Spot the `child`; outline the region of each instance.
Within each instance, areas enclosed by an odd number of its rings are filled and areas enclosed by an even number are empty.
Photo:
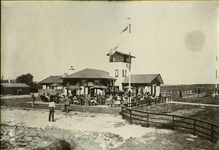
[[[55,122],[54,118],[54,114],[55,104],[53,98],[52,100],[49,104],[49,122],[51,119],[52,116],[52,122]]]

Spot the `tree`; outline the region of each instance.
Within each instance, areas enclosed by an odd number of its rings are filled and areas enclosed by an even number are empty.
[[[38,83],[33,81],[33,77],[29,72],[28,74],[22,75],[17,77],[16,80],[17,83],[24,83],[30,86],[30,92],[38,92],[38,89],[42,88],[42,85]]]
[[[37,93],[39,88],[40,90],[42,87],[42,85],[36,82],[32,82],[30,86],[30,92],[32,92]]]
[[[33,77],[29,72],[28,74],[22,75],[17,77],[16,80],[17,83],[24,83],[30,86],[33,81]]]

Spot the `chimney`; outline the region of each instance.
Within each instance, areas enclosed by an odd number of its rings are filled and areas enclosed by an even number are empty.
[[[68,75],[68,73],[64,73],[63,77],[69,76]]]

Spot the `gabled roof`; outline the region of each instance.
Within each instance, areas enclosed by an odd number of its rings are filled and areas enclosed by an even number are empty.
[[[30,86],[24,83],[1,83],[1,86],[6,87],[28,87]]]
[[[45,83],[43,84],[50,84],[57,83],[62,84],[63,83],[63,79],[62,78],[61,80],[62,76],[50,76],[40,82],[41,84]]]
[[[131,77],[131,83],[151,83],[156,77],[157,79],[160,83],[161,84],[163,84],[164,83],[160,75],[161,74],[132,74]],[[121,83],[129,83],[129,77],[128,77]]]
[[[129,55],[130,54],[126,54],[118,51],[116,51],[111,55],[119,54],[117,55],[129,56]],[[130,56],[132,58],[137,58],[131,55]],[[109,53],[106,55],[109,56]]]
[[[109,77],[109,72],[103,71],[102,70],[90,69],[87,68],[85,69],[72,74],[62,78],[64,79],[68,78],[73,78],[88,79],[109,79],[116,80],[116,78],[114,78],[110,76]]]

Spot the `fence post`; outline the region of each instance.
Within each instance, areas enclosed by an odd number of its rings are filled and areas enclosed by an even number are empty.
[[[149,114],[147,112],[147,127],[149,127]]]
[[[130,122],[132,125],[132,110],[130,108]]]
[[[196,120],[194,118],[194,137],[196,134]]]
[[[211,124],[211,142],[213,142],[213,135],[214,131],[213,128],[213,124]]]
[[[173,115],[172,118],[172,125],[173,127],[172,127],[174,131],[174,117]]]

